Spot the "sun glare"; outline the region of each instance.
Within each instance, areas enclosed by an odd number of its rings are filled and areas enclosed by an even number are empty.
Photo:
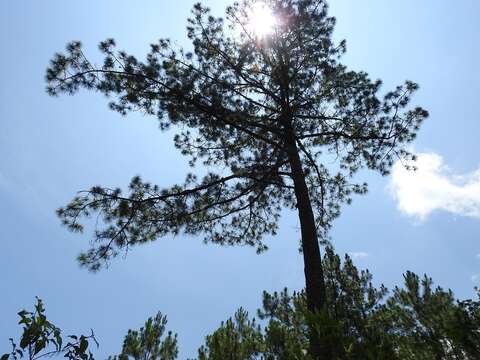
[[[276,22],[276,20],[271,10],[264,4],[259,3],[255,3],[252,7],[249,16],[249,28],[257,37],[262,38],[269,34],[273,32]]]

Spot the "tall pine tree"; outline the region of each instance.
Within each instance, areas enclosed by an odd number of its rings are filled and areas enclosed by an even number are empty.
[[[155,43],[143,61],[115,48],[115,41],[110,38],[99,45],[104,57],[103,65],[95,66],[86,57],[79,42],[69,43],[66,53],[55,55],[47,71],[49,94],[74,93],[81,88],[99,91],[111,97],[110,107],[122,114],[139,110],[158,118],[162,129],[172,128],[176,131],[175,146],[190,159],[193,170],[199,165],[209,170],[202,179],[193,173],[187,175],[184,183],[164,189],[134,177],[127,191],[97,187],[84,192],[58,211],[60,218],[72,231],[82,231],[82,218],[96,214],[100,215],[92,247],[78,258],[90,270],[98,270],[104,262],[132,247],[172,233],[203,234],[205,241],[231,245],[242,244],[254,246],[259,252],[267,249],[262,240],[266,234],[275,234],[282,207],[298,211],[301,228],[301,246],[304,257],[307,301],[310,311],[324,312],[327,306],[319,240],[325,238],[334,218],[338,216],[341,204],[349,201],[352,193],[365,193],[367,184],[354,184],[351,179],[355,172],[366,167],[387,174],[394,160],[410,158],[404,146],[413,140],[420,124],[429,115],[421,108],[408,108],[410,97],[419,86],[409,81],[383,96],[378,95],[382,81],[370,79],[366,73],[349,70],[338,61],[345,50],[345,41],[335,44],[332,40],[335,19],[327,15],[327,6],[324,0],[247,0],[227,8],[225,19],[214,17],[206,6],[196,4],[186,30],[194,48],[190,52],[177,47],[166,38]],[[276,20],[271,32],[259,35],[250,24],[259,3],[271,10]],[[314,342],[311,351],[328,359],[329,350]]]

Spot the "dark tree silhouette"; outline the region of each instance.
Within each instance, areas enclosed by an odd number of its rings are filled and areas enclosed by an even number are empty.
[[[407,109],[411,95],[419,86],[409,81],[383,96],[379,95],[381,80],[372,81],[365,72],[350,71],[338,61],[345,50],[345,41],[335,45],[331,38],[336,19],[327,16],[327,6],[324,0],[263,0],[278,20],[272,32],[259,38],[249,25],[252,7],[256,1],[248,0],[228,7],[225,19],[215,17],[201,4],[195,5],[186,30],[194,48],[191,52],[178,48],[165,38],[153,44],[145,60],[141,61],[123,51],[115,51],[115,41],[110,38],[99,45],[105,57],[102,66],[95,66],[85,56],[79,42],[70,43],[65,54],[56,54],[46,73],[49,94],[74,93],[80,88],[98,91],[112,97],[111,108],[123,114],[137,110],[158,117],[162,129],[173,128],[177,131],[174,142],[182,154],[189,156],[193,169],[198,163],[210,171],[202,179],[189,173],[184,183],[163,189],[134,177],[126,194],[119,189],[96,187],[82,193],[57,213],[72,231],[82,231],[81,219],[94,214],[100,214],[92,247],[78,259],[91,270],[98,270],[102,263],[135,245],[148,242],[170,233],[203,234],[205,241],[228,245],[243,244],[254,246],[259,252],[267,249],[262,240],[266,234],[275,234],[282,207],[297,209],[301,227],[301,246],[304,258],[308,309],[322,312],[327,306],[319,243],[325,237],[343,202],[350,202],[351,193],[366,193],[366,184],[351,183],[352,174],[365,167],[387,174],[395,158],[405,159],[411,157],[404,145],[413,140],[420,124],[428,115],[421,107]]]
[[[383,285],[377,288],[372,285],[372,274],[367,270],[358,270],[347,254],[343,260],[327,246],[323,260],[325,272],[327,301],[332,304],[329,308],[329,317],[314,316],[307,310],[305,292],[290,293],[286,290],[270,294],[264,291],[262,308],[258,310],[258,317],[263,320],[262,327],[241,308],[228,320],[207,337],[204,345],[199,350],[198,360],[222,360],[226,358],[238,360],[251,359],[271,360],[276,359],[293,359],[312,360],[317,358],[307,354],[309,346],[309,328],[311,324],[323,330],[323,341],[329,343],[332,349],[331,360],[361,359],[390,360],[455,360],[480,359],[480,302],[478,288],[476,299],[461,300],[455,298],[453,292],[434,285],[432,279],[427,276],[421,277],[411,272],[405,272],[403,285],[395,288],[390,293]]]
[[[177,335],[170,331],[166,332],[167,317],[159,311],[154,317],[150,317],[145,323],[145,325],[138,330],[129,329],[127,334],[124,339],[121,354],[109,357],[108,360],[173,360],[177,359],[178,354]]]
[[[308,354],[310,339],[309,327],[313,326],[319,330],[323,342],[328,342],[332,350],[330,360],[364,359],[395,360],[439,359],[444,360],[471,360],[480,358],[480,293],[478,289],[476,299],[461,300],[456,298],[451,290],[434,287],[433,280],[426,275],[422,278],[411,272],[405,272],[403,286],[395,287],[391,293],[382,285],[377,288],[372,285],[372,274],[367,270],[358,270],[347,254],[343,260],[328,246],[323,257],[327,299],[330,305],[328,317],[311,313],[307,308],[305,291],[290,293],[285,288],[282,292],[263,293],[263,305],[256,313],[261,320],[260,324],[242,308],[205,338],[205,342],[198,350],[198,360],[262,360],[293,359],[312,360],[317,357]],[[61,357],[71,360],[91,360],[95,358],[89,345],[98,343],[92,331],[90,336],[63,336],[62,331],[47,319],[42,301],[38,299],[33,313],[23,310],[18,313],[22,330],[18,343],[10,339],[12,347],[9,352],[0,356],[0,360],[13,360]],[[167,330],[167,317],[158,312],[154,317],[150,317],[139,330],[130,329],[124,338],[122,348],[118,355],[108,357],[108,360],[176,360],[179,352],[176,333]]]

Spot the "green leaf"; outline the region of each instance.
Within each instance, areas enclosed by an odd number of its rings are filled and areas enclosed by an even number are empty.
[[[80,341],[79,351],[80,353],[84,353],[88,347],[88,342],[85,337],[82,337]]]
[[[30,337],[25,335],[27,335],[27,329],[21,339],[20,343],[20,347],[23,349],[25,349],[29,344]]]
[[[58,352],[62,347],[62,344],[63,340],[61,336],[61,333],[59,329],[56,329],[54,333],[56,347]]]
[[[38,354],[41,351],[45,348],[45,344],[46,344],[45,340],[41,339],[35,343],[35,346],[34,355]]]

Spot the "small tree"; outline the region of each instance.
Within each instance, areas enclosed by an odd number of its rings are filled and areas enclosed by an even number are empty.
[[[174,360],[178,357],[177,335],[170,331],[165,335],[167,322],[167,318],[159,312],[154,318],[150,317],[138,331],[130,329],[124,339],[122,350],[118,356],[111,356],[108,360]]]
[[[70,43],[65,54],[56,54],[47,71],[48,92],[52,95],[63,93],[73,94],[81,87],[98,91],[112,97],[111,108],[123,114],[137,110],[158,117],[161,129],[176,128],[175,146],[188,157],[193,168],[200,162],[209,171],[201,180],[194,173],[188,174],[184,183],[163,189],[137,178],[133,179],[126,195],[119,189],[95,187],[77,197],[57,212],[64,224],[74,231],[82,231],[81,219],[97,212],[101,219],[94,233],[93,247],[79,257],[80,263],[92,270],[98,270],[102,263],[135,245],[149,242],[170,233],[204,234],[204,240],[227,245],[245,244],[253,246],[260,252],[267,248],[261,239],[267,234],[275,234],[282,207],[298,211],[301,229],[301,246],[304,257],[307,301],[310,311],[325,312],[327,306],[319,240],[325,239],[342,203],[349,202],[351,193],[366,193],[366,184],[351,183],[351,176],[364,166],[386,175],[394,160],[411,157],[403,146],[414,139],[420,123],[429,115],[421,108],[407,109],[411,94],[419,87],[410,81],[379,98],[380,80],[372,81],[365,72],[350,71],[338,61],[345,50],[345,41],[336,44],[331,40],[335,19],[327,16],[327,6],[324,0],[246,0],[227,8],[225,20],[211,15],[209,9],[199,4],[195,5],[187,29],[193,48],[192,52],[177,48],[166,38],[153,45],[144,62],[123,51],[116,51],[114,39],[100,43],[100,50],[105,56],[103,65],[96,67],[85,57],[79,42]],[[258,2],[268,7],[277,20],[269,33],[260,35],[251,28],[251,19]],[[321,344],[313,344],[313,351],[320,357]],[[323,349],[324,356],[328,357],[328,349]]]
[[[198,351],[198,360],[222,360],[226,358],[230,360],[240,360],[261,358],[265,350],[264,339],[260,326],[256,324],[255,319],[251,320],[248,318],[248,314],[244,309],[240,308],[235,314],[233,318],[228,319],[226,322],[222,322],[219,328],[215,330],[213,334],[207,336],[205,345],[200,347]]]
[[[29,360],[37,360],[41,358],[48,357],[61,356],[69,360],[95,360],[89,348],[89,341],[93,341],[98,347],[98,343],[93,332],[89,336],[81,335],[70,335],[66,337],[62,336],[62,331],[48,320],[45,314],[45,308],[41,299],[37,299],[34,312],[23,310],[18,313],[20,318],[19,323],[22,327],[22,334],[18,344],[11,337],[10,340],[12,347],[11,351],[2,355],[0,360],[19,360],[25,358]]]

